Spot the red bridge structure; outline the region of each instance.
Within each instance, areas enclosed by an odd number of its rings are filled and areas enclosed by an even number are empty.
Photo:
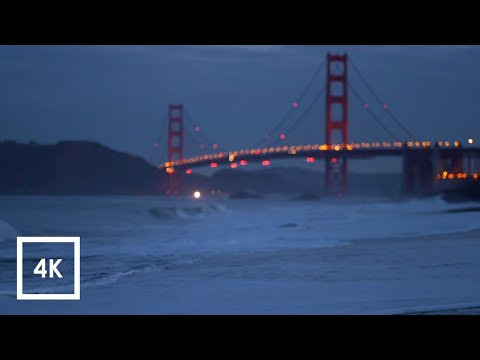
[[[183,104],[179,105],[171,105],[170,103],[168,111],[168,163],[172,163],[182,161],[184,157],[183,155],[184,143],[184,109]],[[180,182],[181,180],[179,176],[169,176],[169,194],[176,195],[180,194]]]
[[[472,146],[473,140],[469,139],[466,144],[456,141],[419,141],[380,98],[346,54],[340,55],[327,54],[326,61],[321,64],[300,96],[276,125],[254,145],[241,149],[225,151],[207,137],[182,104],[170,104],[168,109],[167,160],[158,164],[159,168],[170,175],[168,195],[181,195],[181,182],[183,177],[191,174],[195,168],[228,166],[233,169],[252,163],[259,163],[268,167],[273,160],[295,158],[312,163],[320,160],[325,161],[325,190],[331,194],[343,195],[348,193],[348,159],[367,159],[377,157],[399,157],[403,158],[402,190],[405,195],[418,196],[430,195],[435,193],[440,182],[448,180],[478,180],[480,171],[480,148]],[[364,110],[383,130],[392,139],[388,141],[349,142],[349,92],[358,100]],[[299,145],[285,144],[287,137],[307,116],[323,98],[325,102],[325,142]],[[349,68],[353,69],[362,83],[380,106],[384,114],[400,129],[406,138],[402,140],[393,133],[388,125],[350,83],[348,73]],[[326,82],[303,112],[298,112],[301,103],[306,102],[311,89],[326,63]],[[184,157],[184,146],[187,142],[195,145],[202,154]],[[158,140],[154,148],[161,148]],[[189,141],[185,142],[185,136],[189,136]]]

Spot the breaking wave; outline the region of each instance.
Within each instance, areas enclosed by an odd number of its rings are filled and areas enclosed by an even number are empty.
[[[191,207],[179,207],[175,206],[163,207],[157,207],[149,209],[149,213],[156,218],[162,220],[167,220],[186,219],[202,217],[214,213],[223,212],[227,210],[224,206],[217,204],[208,204],[210,205]]]

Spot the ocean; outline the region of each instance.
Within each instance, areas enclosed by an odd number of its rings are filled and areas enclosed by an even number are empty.
[[[2,196],[0,200],[0,314],[390,314],[464,307],[480,305],[480,225],[477,212],[447,212],[469,204],[448,204],[439,198],[399,201],[383,199],[358,199],[299,201],[278,198],[241,200],[219,199],[178,199],[159,197],[94,197]],[[16,236],[81,236],[81,299],[77,301],[21,301],[16,299]],[[29,247],[24,256],[24,288],[33,293],[72,292],[72,277],[65,275],[63,279],[41,279],[31,273],[39,259],[52,256],[64,260],[58,267],[68,274],[67,264],[71,264],[73,255],[71,247],[58,248],[53,243]]]

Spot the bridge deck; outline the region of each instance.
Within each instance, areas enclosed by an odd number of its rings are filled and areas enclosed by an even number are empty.
[[[267,160],[298,158],[328,159],[337,158],[364,159],[377,157],[398,156],[403,156],[407,153],[414,152],[430,152],[437,151],[441,154],[448,155],[452,153],[461,153],[480,157],[480,148],[476,147],[446,147],[408,146],[388,147],[384,148],[380,147],[366,148],[348,148],[326,149],[322,147],[313,148],[308,146],[294,146],[282,147],[278,152],[278,149],[255,149],[207,154],[190,158],[183,159],[172,163],[163,164],[161,168],[171,167],[178,168],[192,168],[196,167],[209,166],[213,163],[220,165],[235,163],[245,160],[250,163],[260,163]]]

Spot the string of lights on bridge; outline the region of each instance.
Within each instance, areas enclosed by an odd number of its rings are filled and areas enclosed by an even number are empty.
[[[237,157],[248,156],[261,156],[265,157],[269,154],[282,153],[290,155],[299,155],[303,152],[312,151],[320,151],[318,152],[332,151],[336,152],[362,150],[360,149],[419,148],[431,148],[432,145],[441,148],[460,148],[462,144],[458,141],[440,141],[436,142],[424,141],[410,141],[405,143],[401,142],[387,142],[365,142],[345,144],[335,144],[329,145],[325,144],[281,146],[266,148],[255,148],[238,150],[227,152],[221,152],[191,157],[172,162],[167,162],[159,166],[160,169],[164,169],[168,174],[173,174],[176,167],[185,168],[185,172],[188,176],[194,172],[188,165],[210,162],[209,167],[214,168],[220,167],[218,163],[214,161],[228,158],[230,164],[230,168],[235,169],[241,166],[247,166],[248,162],[245,158],[238,161]],[[445,171],[437,175],[437,180],[456,179],[467,179],[469,175],[465,173],[452,174]],[[310,156],[306,156],[306,163],[314,163],[317,158]],[[271,166],[271,160],[265,159],[260,162],[264,166]],[[479,174],[475,173],[470,176],[475,179],[478,179]],[[474,140],[470,138],[467,143],[473,144]],[[332,161],[336,162],[337,158],[333,156]]]

